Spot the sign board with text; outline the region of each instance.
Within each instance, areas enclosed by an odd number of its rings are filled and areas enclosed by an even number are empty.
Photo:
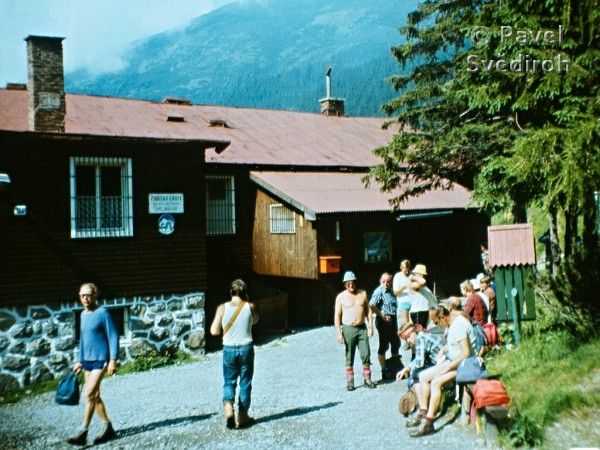
[[[183,193],[151,193],[149,196],[149,214],[163,214],[167,213],[171,214],[176,213],[184,213],[184,197]]]

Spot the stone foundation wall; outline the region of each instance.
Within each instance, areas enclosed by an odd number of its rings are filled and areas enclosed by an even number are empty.
[[[75,325],[82,308],[79,302],[54,305],[35,305],[19,308],[0,308],[0,392],[22,388],[32,383],[53,379],[63,375],[76,361],[78,352]],[[154,353],[175,352],[181,349],[193,357],[205,355],[205,298],[203,292],[178,296],[137,297],[109,300],[98,300],[99,304],[108,308],[123,308],[125,334],[120,339],[120,362],[124,363],[142,356],[148,356]]]

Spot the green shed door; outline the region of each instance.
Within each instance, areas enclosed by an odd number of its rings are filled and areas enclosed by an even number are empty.
[[[532,275],[533,271],[532,266],[527,265],[525,266],[514,266],[495,268],[494,272],[496,292],[497,312],[497,320],[500,322],[513,321],[513,317],[511,291],[513,287],[517,289],[517,305],[520,320],[534,320],[536,317]]]

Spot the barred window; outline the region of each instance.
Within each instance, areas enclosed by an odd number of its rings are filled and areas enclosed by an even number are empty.
[[[70,161],[71,193],[71,238],[127,237],[133,235],[132,176],[131,159],[123,158],[81,157],[72,157]]]
[[[281,204],[270,204],[270,230],[272,234],[295,234],[295,216],[293,211]]]
[[[235,194],[234,176],[206,176],[206,229],[207,235],[232,235],[236,233]]]

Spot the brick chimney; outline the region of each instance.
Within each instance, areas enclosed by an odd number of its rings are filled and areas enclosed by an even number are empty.
[[[326,73],[326,97],[319,100],[320,106],[321,114],[328,116],[332,116],[341,117],[345,116],[344,105],[344,99],[336,98],[331,97],[331,81],[330,77],[331,69],[331,64]]]
[[[63,55],[62,42],[64,38],[32,36],[26,37],[28,60],[28,92],[29,130],[43,132],[64,132],[66,111],[64,86]]]

